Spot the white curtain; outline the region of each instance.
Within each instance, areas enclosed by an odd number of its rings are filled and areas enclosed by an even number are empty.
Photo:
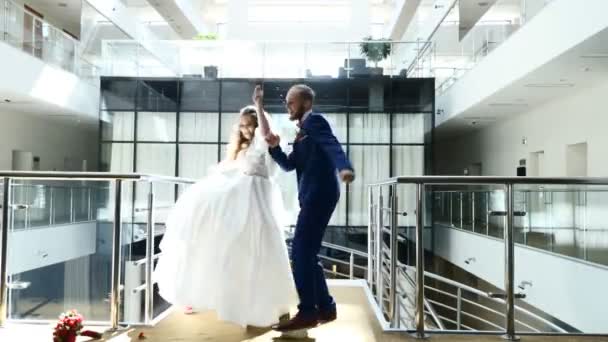
[[[412,144],[417,143],[421,144],[424,143],[425,127],[425,119],[429,114],[393,114],[393,143],[407,143]]]
[[[179,138],[180,142],[218,142],[218,131],[219,113],[181,113],[180,115],[179,132],[180,136]]]
[[[161,141],[165,142],[176,141],[176,113],[172,112],[138,112],[137,137],[138,141]]]
[[[390,141],[390,114],[373,114],[366,113],[362,114],[350,114],[350,139],[349,143],[384,143],[388,144]]]
[[[351,191],[350,195],[349,220],[349,225],[368,225],[367,213],[368,203],[366,184],[380,180],[385,179],[389,177],[389,160],[390,146],[350,146],[350,157],[355,169],[356,179],[350,186]]]
[[[216,144],[205,145],[201,144],[179,144],[179,176],[194,179],[200,179],[206,176],[209,167],[218,163],[218,145]]]
[[[175,144],[138,144],[137,149],[137,173],[148,173],[158,175],[175,176]],[[165,222],[166,215],[168,210],[175,202],[175,185],[168,183],[155,183],[154,189],[155,193],[155,207],[157,208],[155,218],[157,222]],[[147,203],[149,188],[146,183],[138,183],[136,189],[136,208],[143,208],[147,207]],[[145,212],[142,212],[142,217],[138,217],[137,221],[142,221],[145,217]]]

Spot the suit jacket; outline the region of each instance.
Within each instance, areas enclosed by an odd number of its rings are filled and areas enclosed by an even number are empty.
[[[321,114],[312,112],[304,121],[293,146],[293,151],[288,155],[283,152],[280,146],[269,149],[271,156],[283,170],[288,171],[296,170],[298,185],[298,197],[301,206],[308,204],[316,205],[325,204],[330,205],[338,201],[340,192],[337,172],[346,169],[353,170],[352,166],[338,141],[334,135],[328,122]]]

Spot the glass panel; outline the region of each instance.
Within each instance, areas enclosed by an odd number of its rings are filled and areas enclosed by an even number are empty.
[[[349,225],[367,226],[368,222],[368,201],[366,184],[388,178],[390,172],[389,168],[390,146],[349,146],[349,155],[355,169],[356,179],[350,186],[349,207]]]
[[[176,158],[176,149],[174,144],[137,144],[137,172],[150,174],[171,176],[175,176]],[[169,209],[175,203],[175,185],[168,183],[155,184],[155,201],[157,209],[155,218],[157,223],[164,223]],[[136,208],[145,208],[147,204],[148,187],[141,184],[137,184],[136,189]]]
[[[340,143],[346,143],[347,137],[347,118],[346,114],[342,113],[335,114],[329,113],[331,114],[324,114],[324,116],[327,120],[333,132],[333,133]]]
[[[470,230],[472,205],[472,191],[501,193],[502,203],[496,202],[496,210],[504,210],[504,192],[500,186],[481,186],[477,187],[457,186],[433,186],[426,189],[425,195],[433,201],[432,207],[434,211],[433,219],[432,234],[425,234],[425,248],[433,250],[434,257],[425,260],[425,270],[438,276],[433,278],[425,277],[425,296],[439,316],[446,330],[504,332],[505,322],[504,314],[506,309],[505,303],[489,298],[487,292],[504,293],[504,240],[490,239],[484,236],[454,228],[448,224],[443,224],[450,216],[450,210],[454,211],[453,215],[460,211],[460,203],[470,203],[463,206],[462,215],[465,227]],[[460,219],[455,225],[459,227]],[[414,238],[413,233],[409,239]]]
[[[601,304],[606,302],[605,287],[608,271],[608,231],[606,227],[608,216],[606,209],[608,202],[608,187],[600,185],[556,185],[533,184],[515,186],[514,210],[526,213],[514,219],[514,233],[516,237],[515,254],[515,292],[525,294],[525,298],[516,300],[516,304],[528,311],[516,311],[516,329],[520,332],[546,332],[608,334],[608,319],[606,306]]]
[[[138,86],[137,108],[142,111],[174,112],[177,111],[178,95],[178,81],[162,81],[140,80]]]
[[[208,168],[218,163],[218,145],[199,145],[179,144],[179,176],[188,178],[199,179],[207,175]]]
[[[106,214],[111,212],[109,182],[74,181],[32,181],[26,182],[34,189],[49,189],[50,187],[67,189],[77,186],[91,191],[91,206],[87,208],[87,215],[93,220],[64,225],[55,225],[37,229],[16,230],[9,226],[9,246],[18,246],[10,249],[7,269],[9,276],[9,302],[8,315],[10,319],[57,320],[58,313],[75,308],[90,321],[109,321],[109,305],[107,299],[110,291],[111,245],[112,219]],[[61,197],[57,197],[56,205],[68,207]],[[20,185],[13,189],[19,193]],[[34,212],[30,219],[35,219]]]
[[[239,116],[238,112],[233,113],[221,113],[221,142],[225,143],[229,143],[232,135],[237,128]]]
[[[196,112],[203,111],[207,111],[216,112],[219,108],[219,101],[220,97],[219,88],[220,82],[215,81],[195,80],[182,80],[180,83],[180,111],[192,111]]]
[[[101,161],[100,170],[106,172],[129,173],[134,171],[133,158],[134,160],[134,144],[130,143],[102,143],[101,148]]]
[[[252,103],[252,95],[255,87],[255,83],[249,80],[229,81],[225,80],[221,82],[222,87],[221,98],[221,106],[222,116],[226,113],[238,113],[243,107]]]
[[[304,44],[297,42],[283,42],[281,43],[266,43],[266,47],[264,57],[264,72],[263,76],[266,78],[301,78],[305,76],[311,75],[311,70],[305,70],[305,60],[307,56]]]
[[[134,141],[134,132],[135,112],[101,112],[102,136],[102,141]]]
[[[179,138],[180,142],[218,142],[218,126],[219,114],[215,113],[180,113],[179,122]]]
[[[102,109],[115,110],[124,110],[126,111],[135,109],[135,101],[136,97],[137,81],[133,80],[124,80],[106,79],[101,81],[101,105]]]
[[[347,45],[342,43],[308,43],[306,44],[302,44],[306,49],[305,58],[306,70],[305,77],[310,79],[321,78],[347,78],[346,63],[348,56],[348,52]]]
[[[176,141],[176,113],[146,112],[138,112],[137,135],[138,141],[163,141],[167,142],[172,141]]]
[[[392,176],[406,176],[404,175],[419,176],[424,175],[424,146],[392,146],[392,163],[393,167]],[[398,207],[400,211],[407,213],[406,217],[399,217],[399,224],[403,227],[415,227],[415,209],[416,205],[413,193],[413,186],[401,186],[397,189],[398,201]]]
[[[350,114],[349,122],[350,128],[350,139],[349,143],[390,143],[390,114]]]
[[[427,132],[425,122],[429,115],[427,114],[393,114],[393,120],[392,124],[393,132],[393,143],[403,143],[414,144],[418,143],[421,144],[425,143],[425,133]]]

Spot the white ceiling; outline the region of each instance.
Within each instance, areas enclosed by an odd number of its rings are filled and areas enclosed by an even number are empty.
[[[56,121],[66,125],[72,125],[84,129],[96,129],[99,123],[97,119],[92,117],[86,117],[81,114],[67,112],[62,108],[54,105],[30,98],[16,95],[12,93],[4,92],[0,94],[0,116],[4,113],[16,113],[44,118]],[[10,99],[10,102],[5,101]]]
[[[447,121],[436,128],[436,138],[440,140],[466,134],[499,121],[528,112],[550,101],[575,94],[600,83],[608,81],[608,28],[555,59],[532,72],[523,78],[494,94],[470,109]]]

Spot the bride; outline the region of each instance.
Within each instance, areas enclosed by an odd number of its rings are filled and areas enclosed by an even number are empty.
[[[254,101],[258,107],[249,106],[242,109],[225,159],[212,170],[210,175],[190,187],[181,195],[167,218],[165,235],[160,244],[162,253],[154,273],[162,298],[175,305],[189,307],[194,311],[215,310],[219,319],[243,325],[266,327],[278,322],[280,316],[288,313],[296,297],[282,226],[283,211],[280,190],[272,178],[276,165],[270,156],[264,138],[270,131],[269,115],[262,110],[262,88],[257,86],[254,93]]]

